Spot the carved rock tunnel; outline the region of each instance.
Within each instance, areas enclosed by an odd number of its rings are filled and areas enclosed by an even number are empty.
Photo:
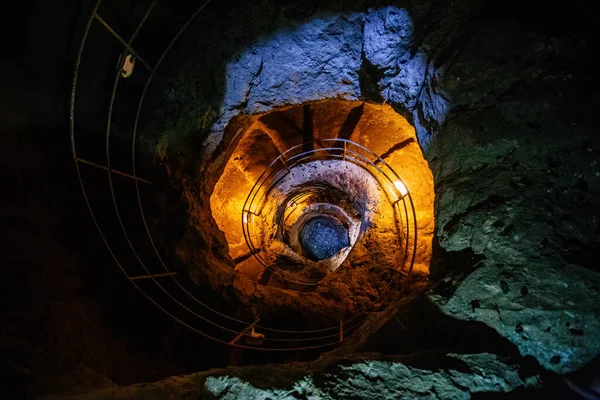
[[[211,197],[212,215],[227,241],[229,256],[235,263],[233,281],[241,296],[251,302],[263,301],[257,308],[274,307],[281,301],[289,308],[298,307],[282,299],[287,293],[286,289],[312,293],[301,307],[312,305],[314,310],[341,320],[351,318],[353,311],[362,310],[385,298],[384,293],[398,291],[410,273],[428,275],[433,227],[433,179],[416,139],[414,130],[407,121],[388,106],[340,100],[323,100],[302,105],[279,108],[263,114],[235,118],[225,132],[236,132],[232,137],[225,136],[225,155],[214,169],[222,171]],[[310,250],[330,245],[336,250],[322,258],[311,256]],[[330,223],[316,232],[313,223],[324,220]],[[338,241],[340,233],[346,242],[327,244],[327,240]],[[284,289],[276,297],[267,293],[279,289]],[[391,275],[396,275],[391,284],[385,280]],[[307,238],[309,228],[313,236]]]
[[[181,118],[182,105],[171,101],[172,92],[190,88],[188,81],[177,78],[165,88],[164,78],[152,74],[139,56],[132,71],[132,58],[121,55],[108,102],[106,133],[97,139],[106,143],[104,157],[90,136],[83,137],[73,126],[73,150],[86,200],[96,223],[118,265],[138,290],[167,314],[195,332],[232,347],[262,350],[328,349],[348,339],[374,311],[382,310],[401,294],[410,292],[410,280],[425,280],[429,274],[433,229],[433,178],[418,141],[414,127],[390,106],[373,102],[332,98],[345,84],[328,88],[318,81],[329,75],[338,80],[340,71],[309,77],[308,92],[293,100],[288,97],[300,85],[274,90],[278,83],[266,82],[262,91],[274,95],[273,106],[248,108],[243,112],[230,104],[240,97],[235,81],[250,78],[255,86],[256,76],[238,70],[249,61],[229,64],[233,86],[226,86],[220,117],[209,116],[211,130],[200,146],[192,129],[176,125],[197,117],[194,112]],[[88,41],[95,44],[118,36],[99,15],[103,6],[101,2],[90,28]],[[108,165],[108,189],[104,193],[88,174],[103,164]],[[74,89],[74,113],[93,93],[76,85]],[[162,113],[142,113],[144,102],[161,102]],[[80,69],[85,72],[86,61],[94,63],[96,58],[83,51]],[[266,74],[274,65],[263,62],[258,73]],[[265,337],[258,344],[250,335],[254,330]],[[131,153],[127,155],[122,142],[131,141]],[[168,128],[173,115],[180,115],[174,127]],[[290,71],[302,75],[302,63]],[[289,54],[293,64],[304,56]],[[122,188],[124,178],[131,178],[129,188]],[[174,72],[180,69],[177,62],[168,67]],[[272,51],[268,39],[264,52]],[[343,51],[337,57],[347,58]]]
[[[594,171],[600,147],[592,134],[593,120],[596,99],[573,94],[569,74],[558,73],[551,60],[562,57],[570,68],[573,55],[528,25],[516,24],[495,5],[460,0],[440,7],[395,4],[369,8],[363,0],[310,7],[306,1],[279,8],[269,1],[240,2],[233,6],[137,1],[129,13],[105,0],[90,6],[82,32],[71,100],[71,145],[84,197],[103,240],[124,276],[148,301],[202,340],[202,352],[217,341],[223,349],[238,349],[250,363],[306,360],[377,351],[377,360],[431,348],[459,354],[472,369],[464,382],[477,381],[480,360],[484,377],[494,376],[485,391],[507,391],[531,385],[540,370],[563,374],[580,369],[600,352],[600,280],[593,260],[598,253],[598,174]],[[414,372],[414,382],[436,370],[436,390],[462,394],[481,390],[458,385],[438,370],[448,361],[433,357],[430,370]],[[527,375],[501,357],[534,357],[540,368]],[[411,363],[404,359],[388,362],[396,369]],[[306,367],[321,373],[319,362]],[[119,70],[133,61],[134,71]],[[340,345],[342,353],[324,353]]]
[[[258,347],[246,333],[240,339],[232,329],[225,336],[243,347],[290,349],[333,346],[350,337],[373,311],[381,310],[404,293],[410,292],[409,279],[422,280],[428,277],[433,229],[433,179],[416,139],[414,128],[389,106],[347,100],[323,100],[295,106],[284,106],[265,113],[235,116],[225,129],[222,141],[205,170],[192,172],[192,184],[182,184],[182,195],[188,204],[184,236],[172,245],[194,284],[224,294],[232,306],[233,315],[246,317],[246,327],[260,318],[256,331],[267,335]],[[344,235],[345,245],[334,244],[335,251],[322,259],[309,255],[309,249],[324,245],[306,236],[313,223],[324,219]],[[269,329],[275,329],[282,337],[270,335]],[[200,202],[196,186],[203,189]],[[322,229],[314,235],[324,235]]]

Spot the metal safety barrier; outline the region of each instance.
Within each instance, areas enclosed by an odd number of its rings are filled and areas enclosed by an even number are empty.
[[[202,288],[191,286],[186,272],[168,265],[157,241],[149,227],[145,198],[159,191],[164,185],[149,176],[139,176],[141,161],[139,157],[141,115],[146,103],[149,87],[154,84],[167,90],[171,85],[167,78],[159,74],[161,65],[186,28],[209,6],[210,0],[199,5],[196,10],[185,14],[185,22],[172,33],[172,38],[154,58],[138,51],[136,39],[151,29],[148,22],[152,17],[161,18],[155,11],[160,0],[152,1],[128,38],[101,15],[102,0],[98,0],[91,10],[82,33],[82,38],[76,58],[70,106],[70,130],[73,159],[85,201],[100,236],[117,265],[133,286],[154,305],[171,318],[196,333],[225,345],[249,349],[269,351],[292,351],[331,348],[348,339],[368,317],[370,312],[378,309],[398,296],[398,290],[389,290],[369,306],[347,319],[325,328],[282,329],[278,326],[259,325],[259,316],[246,320],[238,318],[201,298]],[[390,176],[390,182],[402,180],[380,159],[367,159],[352,142],[335,139],[342,147],[333,145],[324,149],[318,149],[311,153],[295,153],[294,147],[272,163],[280,163],[286,170],[313,157],[324,154],[376,170],[383,177]],[[95,77],[96,49],[105,49],[111,46],[118,49],[110,57],[113,79],[108,98],[94,97],[79,84],[83,76]],[[396,208],[403,211],[403,225],[416,244],[416,219],[411,197],[407,194],[397,198]],[[116,127],[130,134],[131,139],[129,157],[116,157],[112,134]],[[86,100],[104,106],[106,111],[92,117],[80,117],[80,100],[82,96],[92,97]],[[408,259],[398,270],[398,280],[410,273],[415,255],[406,249],[405,254]],[[252,214],[255,203],[253,199],[244,208],[246,216]],[[163,4],[173,8],[176,2],[162,0]],[[84,67],[83,58],[90,58],[90,67]],[[257,189],[266,185],[266,180],[258,180]],[[103,128],[101,132],[90,131],[90,126]],[[253,340],[241,341],[240,335],[250,336]],[[129,102],[118,102],[124,98],[135,105],[125,107]],[[142,64],[143,68],[132,69],[136,63]],[[256,198],[254,188],[249,198]],[[129,202],[125,212],[123,202]],[[114,118],[119,111],[122,118]],[[409,223],[411,210],[413,221]]]

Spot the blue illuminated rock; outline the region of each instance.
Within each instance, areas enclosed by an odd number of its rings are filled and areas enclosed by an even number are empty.
[[[331,257],[345,247],[349,246],[348,233],[346,229],[340,224],[335,222],[329,218],[323,217],[318,217],[312,219],[306,223],[301,232],[300,237],[301,244],[308,257],[314,260],[323,260]]]
[[[376,10],[365,15],[364,36],[364,52],[365,60],[371,63],[379,72],[382,77],[378,83],[382,97],[387,101],[401,103],[410,108],[414,107],[423,85],[427,63],[426,57],[422,53],[412,54],[414,24],[411,15],[404,9],[391,6]]]

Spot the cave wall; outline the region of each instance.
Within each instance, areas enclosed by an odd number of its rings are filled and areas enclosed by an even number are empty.
[[[302,26],[292,16],[289,28],[279,32],[276,25],[262,24],[261,29],[275,31],[254,36],[245,45],[237,44],[232,58],[226,58],[227,72],[216,78],[224,87],[210,128],[203,131],[205,151],[212,152],[222,136],[222,127],[234,114],[259,112],[286,103],[300,103],[316,96],[358,98],[388,103],[414,123],[420,144],[433,172],[436,191],[434,253],[431,269],[435,279],[452,274],[451,287],[429,297],[444,313],[458,320],[479,320],[516,345],[522,355],[532,355],[547,369],[565,374],[581,367],[598,354],[599,279],[594,260],[598,254],[598,143],[594,133],[597,125],[594,72],[589,58],[593,52],[585,4],[571,7],[564,13],[535,2],[527,5],[461,1],[395,3],[367,9],[357,2],[336,15],[329,6],[311,8]],[[319,81],[313,67],[320,66],[324,77],[341,76],[341,82]],[[362,43],[359,63],[354,45],[346,48],[335,47],[345,40]],[[297,48],[293,61],[280,64],[275,55],[283,47],[286,61]],[[316,39],[321,50],[306,60],[302,48],[314,49]],[[279,24],[286,17],[271,9],[266,14]],[[194,76],[193,67],[187,67],[182,76]],[[263,71],[272,71],[279,64],[275,79]]]
[[[407,357],[391,356],[375,360],[365,357],[332,358],[323,361],[310,363],[297,363],[284,368],[274,365],[255,367],[215,369],[186,376],[172,377],[156,383],[135,385],[128,387],[101,390],[72,398],[82,400],[88,400],[108,398],[114,399],[179,398],[218,399],[231,400],[244,398],[288,400],[303,398],[312,398],[330,400],[343,398],[372,399],[397,399],[401,398],[422,399],[439,398],[444,399],[467,398],[479,395],[501,395],[513,392],[515,398],[522,398],[536,392],[528,391],[539,383],[538,378],[520,367],[492,354],[445,354],[437,352],[428,352]]]
[[[227,162],[211,196],[211,210],[219,228],[226,236],[230,256],[234,259],[248,253],[241,226],[241,211],[247,196],[261,175],[276,158],[295,144],[301,144],[305,133],[306,118],[302,107],[310,107],[311,128],[309,140],[328,139],[339,137],[350,140],[381,156],[385,161],[403,180],[411,194],[417,216],[418,229],[417,250],[414,271],[428,275],[431,252],[431,240],[433,233],[433,178],[416,139],[414,128],[389,106],[345,100],[325,100],[298,106],[281,107],[265,114],[254,115],[247,118],[258,119],[245,131],[237,129],[235,141],[228,145],[236,148],[229,157],[218,159],[219,163]],[[236,121],[234,126],[238,126],[242,122]],[[209,187],[210,181],[203,184]]]
[[[369,57],[362,57],[358,74],[360,96],[373,101],[385,100],[414,122],[421,146],[434,174],[436,189],[436,240],[432,266],[438,277],[449,276],[426,298],[431,315],[436,311],[447,318],[442,325],[424,325],[439,330],[455,325],[455,338],[464,337],[465,327],[480,323],[479,341],[463,342],[463,353],[494,338],[524,355],[532,355],[543,367],[563,374],[581,367],[598,354],[598,225],[598,192],[597,85],[593,62],[593,17],[583,2],[555,9],[540,2],[414,2],[403,3],[414,22],[413,42],[409,47],[399,42],[388,50],[405,61],[398,65],[373,58],[383,50],[376,47]],[[98,307],[95,294],[83,313],[75,310],[82,286],[64,290],[55,321],[40,319],[56,300],[57,292],[39,291],[42,265],[51,278],[67,261],[48,262],[42,258],[31,261],[31,268],[22,270],[23,260],[3,262],[3,270],[28,274],[28,279],[7,279],[3,296],[14,296],[15,300],[3,301],[3,326],[2,344],[15,352],[4,352],[3,370],[17,389],[31,388],[32,381],[53,381],[47,373],[57,367],[47,360],[71,359],[65,372],[82,365],[90,367],[98,379],[86,387],[104,386],[108,375],[116,383],[128,384],[123,374],[135,364],[141,370],[128,380],[153,380],[161,375],[151,371],[142,355],[124,359],[122,369],[103,367],[111,357],[125,357],[114,341],[124,334],[108,330],[100,336],[106,324],[96,317],[103,311],[106,319],[120,307]],[[22,127],[43,126],[39,136],[62,137],[64,110],[54,99],[65,99],[71,70],[64,46],[70,33],[65,31],[58,40],[25,53],[26,42],[12,41],[9,53],[30,61],[41,48],[62,49],[46,55],[65,69],[37,68],[35,62],[24,61],[18,66],[1,66],[9,71],[3,80],[3,119]],[[205,139],[219,115],[224,85],[222,69],[214,68],[211,76],[203,78],[216,97],[207,102],[196,86],[183,88],[191,73],[184,71],[175,83],[174,105],[191,116],[160,129],[161,133],[192,130]],[[83,222],[88,216],[66,201],[55,200],[59,213],[22,202],[20,194],[6,210],[10,217],[18,216],[18,225],[36,213],[44,215],[38,225],[52,226],[44,220],[50,215],[72,213],[72,218]],[[276,10],[263,16],[281,26],[300,17],[309,18],[318,11],[337,12],[349,7],[363,13],[359,2],[339,6],[307,4],[283,9],[280,18],[270,18]],[[373,331],[365,332],[385,346],[408,334],[403,314],[391,314]],[[72,3],[38,12],[31,25],[41,24],[54,32],[55,26],[70,26],[80,15],[63,16],[58,10],[72,10]],[[4,231],[3,238],[3,256],[18,246],[31,257],[39,248],[25,243],[32,229],[27,227],[22,236],[13,234],[12,223]],[[232,49],[245,48],[243,37],[274,27],[272,22],[258,21],[256,29],[244,30],[215,45]],[[90,259],[104,250],[100,245],[88,251],[70,242],[66,254],[87,254],[73,274],[92,269]],[[386,25],[379,12],[369,15],[367,34],[376,36],[387,35]],[[64,337],[60,327],[65,320],[72,322],[71,340],[58,343],[44,338]],[[25,171],[26,165],[11,162],[1,166],[8,177]],[[63,183],[54,178],[73,169],[65,165],[55,174],[40,179],[60,188]],[[149,332],[157,317],[152,308],[138,327]],[[421,348],[429,348],[439,337],[428,335],[414,342]],[[36,141],[42,153],[53,153],[35,136],[25,140],[27,149]],[[28,291],[20,289],[27,288],[37,296],[31,298],[31,313],[21,310]],[[54,231],[41,234],[39,242],[56,243],[58,235]],[[100,276],[113,266],[110,260],[94,269]],[[71,377],[65,386],[72,388],[86,378]],[[75,280],[57,279],[54,287],[61,288]],[[24,353],[32,356],[26,364],[14,361]],[[63,25],[50,23],[49,14],[62,21],[72,17]],[[177,139],[168,139],[172,151],[178,150]],[[53,82],[50,89],[40,89],[39,82]],[[231,60],[225,49],[218,62]],[[121,348],[128,348],[138,337],[131,337]],[[409,65],[423,74],[408,75]],[[91,344],[76,347],[85,336]],[[28,338],[24,329],[41,334]],[[5,147],[12,150],[16,145],[11,139]],[[85,225],[80,236],[94,229]],[[98,296],[104,290],[93,283]],[[430,373],[425,368],[415,379]],[[31,43],[38,38],[23,34]],[[164,367],[166,357],[156,361]],[[431,369],[440,365],[437,357]],[[408,346],[397,351],[415,350]]]
[[[67,123],[73,71],[73,55],[79,43],[78,29],[91,2],[66,0],[57,2],[27,1],[12,4],[9,10],[3,9],[0,27],[5,54],[0,60],[0,175],[3,184],[0,199],[0,399],[35,399],[54,393],[79,393],[116,384],[126,385],[141,381],[158,380],[168,376],[226,364],[227,354],[168,319],[136,292],[118,269],[97,232],[84,201],[74,167]],[[87,87],[97,87],[103,83],[87,76]]]
[[[0,398],[36,398],[47,393],[75,393],[112,385],[114,381],[124,385],[144,380],[156,380],[171,375],[201,368],[197,358],[187,356],[203,347],[196,337],[162,315],[143,298],[136,293],[115,265],[96,231],[83,201],[68,150],[69,146],[64,127],[35,128],[13,122],[0,124],[0,172],[5,190],[1,198],[0,260],[2,275],[0,282],[0,300],[2,311],[0,322],[0,369],[2,376]],[[216,351],[213,361],[220,358]]]
[[[450,268],[472,268],[471,253],[481,261],[450,298],[435,298],[446,314],[458,319],[483,321],[516,344],[523,355],[531,354],[547,369],[565,373],[581,367],[599,353],[599,270],[593,260],[599,255],[598,204],[599,174],[596,167],[600,154],[596,130],[598,118],[591,110],[597,106],[597,99],[581,88],[597,85],[584,61],[593,49],[567,21],[569,16],[550,13],[541,28],[540,22],[521,19],[504,21],[489,17],[464,29],[461,38],[451,43],[452,55],[435,60],[441,74],[430,82],[430,97],[443,96],[453,107],[442,124],[431,120],[433,138],[426,154],[434,173],[436,188],[436,237],[444,257],[459,253],[468,256],[441,265],[440,276]]]

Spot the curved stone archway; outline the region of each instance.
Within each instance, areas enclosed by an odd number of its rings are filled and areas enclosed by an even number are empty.
[[[382,157],[404,180],[415,201],[418,225],[418,248],[414,271],[428,275],[431,252],[431,239],[433,232],[433,178],[416,140],[414,128],[389,106],[341,100],[324,100],[303,105],[283,107],[269,112],[248,117],[239,117],[235,124],[241,124],[240,118],[251,118],[253,122],[232,141],[229,157],[222,173],[211,196],[211,206],[214,217],[219,227],[225,234],[231,258],[243,257],[248,251],[242,231],[241,212],[246,197],[267,166],[290,147],[306,141],[339,137],[349,139],[366,147]],[[311,130],[307,139],[304,128],[306,115],[303,110],[310,106]]]
[[[397,268],[401,249],[392,211],[384,211],[383,192],[375,187],[373,193],[368,196],[366,189],[371,183],[361,189],[360,185],[346,193],[354,201],[369,209],[361,237],[348,250],[347,255],[336,260],[335,273],[310,290],[315,292],[301,301],[287,299],[298,298],[287,290],[298,290],[273,276],[263,276],[264,268],[250,253],[244,238],[242,212],[246,198],[263,172],[275,159],[289,148],[308,141],[341,138],[350,140],[368,148],[377,154],[401,176],[413,198],[418,231],[413,272],[419,275],[428,276],[433,230],[433,178],[416,139],[414,128],[389,106],[346,100],[324,100],[295,106],[282,107],[262,114],[235,117],[226,129],[219,156],[208,169],[211,217],[221,232],[222,254],[230,260],[226,263],[215,261],[222,272],[205,266],[191,273],[203,281],[232,281],[238,297],[258,308],[284,306],[322,312],[329,308],[329,315],[351,312],[360,304],[369,304],[388,288],[387,274],[372,271]],[[339,182],[338,190],[349,190],[356,180],[372,179],[368,173],[362,179],[359,167],[355,172],[334,164],[319,166],[321,178],[313,172],[300,172],[296,185],[291,181],[290,188],[298,187],[299,182]],[[289,197],[285,190],[278,196],[272,197],[273,205],[287,204]],[[207,210],[190,207],[192,221]],[[331,303],[328,295],[335,286],[334,297],[342,301]],[[310,260],[302,258],[301,264],[311,264]],[[186,254],[191,251],[188,245],[183,244]],[[206,224],[200,224],[201,228],[206,231]],[[305,120],[310,114],[310,124]]]
[[[574,61],[553,38],[539,35],[518,22],[512,34],[495,16],[499,8],[460,1],[421,7],[413,3],[366,9],[365,2],[348,1],[339,9],[324,7],[312,10],[303,2],[296,2],[307,13],[297,17],[276,9],[251,12],[248,1],[227,15],[223,24],[192,24],[170,65],[158,71],[169,85],[159,87],[168,101],[157,98],[150,112],[160,118],[146,123],[154,131],[139,140],[166,170],[174,193],[164,205],[186,215],[184,238],[158,216],[151,232],[162,231],[173,241],[158,247],[173,256],[179,279],[191,275],[190,289],[220,303],[216,309],[241,320],[247,327],[258,314],[266,324],[255,330],[281,325],[313,328],[325,320],[336,323],[392,287],[388,268],[370,268],[375,258],[382,267],[395,258],[385,236],[387,218],[377,211],[371,220],[347,204],[332,207],[349,194],[336,185],[336,199],[330,187],[295,214],[287,206],[287,195],[272,203],[284,206],[276,215],[291,216],[281,230],[274,230],[289,248],[274,248],[303,255],[304,249],[297,236],[311,216],[325,214],[366,235],[348,238],[350,245],[332,256],[316,290],[301,291],[274,280],[262,280],[262,269],[249,267],[253,259],[234,232],[245,221],[237,209],[228,225],[227,207],[235,208],[234,196],[271,158],[295,145],[330,137],[346,137],[361,143],[389,162],[420,145],[435,179],[435,210],[434,263],[417,263],[421,277],[431,276],[427,290],[413,301],[408,297],[370,318],[344,351],[381,351],[395,355],[428,348],[443,348],[454,352],[491,351],[499,355],[515,354],[533,355],[543,367],[563,374],[580,367],[598,352],[597,266],[590,261],[597,250],[594,171],[595,141],[586,138],[585,117],[572,106],[586,110],[592,99],[569,95],[574,84],[556,70]],[[412,136],[386,147],[393,109],[408,119],[417,131],[418,142]],[[233,161],[237,161],[237,175],[221,183]],[[240,331],[235,328],[212,339],[228,340]],[[341,134],[348,122],[355,125],[348,136]],[[325,173],[312,175],[313,183],[322,183]],[[237,14],[258,16],[241,23]],[[420,244],[423,255],[431,251],[431,244]],[[268,333],[263,345],[279,338]],[[330,103],[328,113],[314,111]],[[361,104],[360,99],[384,104]],[[357,128],[365,120],[373,126]],[[405,179],[412,171],[398,171]],[[424,288],[422,280],[410,288]],[[260,25],[264,19],[277,23]],[[562,64],[549,64],[559,57]],[[505,343],[499,351],[495,342]],[[184,204],[177,203],[182,192]]]

